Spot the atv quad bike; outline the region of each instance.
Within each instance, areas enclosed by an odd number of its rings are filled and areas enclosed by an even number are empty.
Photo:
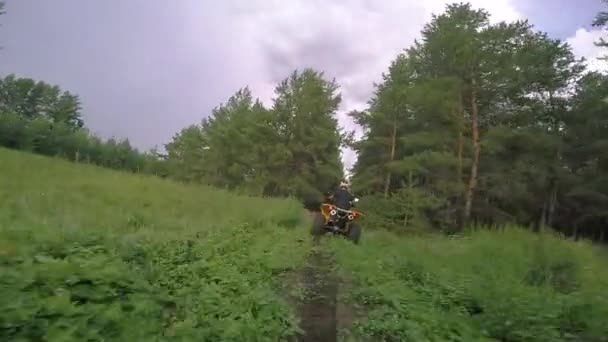
[[[358,244],[361,236],[361,228],[355,220],[362,216],[361,212],[353,210],[346,210],[329,203],[323,203],[321,206],[321,211],[315,216],[311,232],[314,237],[321,236],[328,232],[337,235],[342,235],[356,244]],[[356,198],[354,202],[359,201]]]

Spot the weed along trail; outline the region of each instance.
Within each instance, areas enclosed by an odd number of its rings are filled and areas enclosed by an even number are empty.
[[[300,327],[304,330],[304,334],[300,337],[299,341],[303,341],[332,342],[337,341],[337,329],[338,323],[336,314],[337,308],[338,279],[332,269],[333,264],[331,258],[319,248],[319,244],[316,240],[302,273],[302,285],[304,289],[305,295],[300,308],[300,315],[301,323]]]
[[[314,234],[314,213],[303,211],[299,200],[244,196],[215,188],[179,183],[167,179],[126,173],[0,148],[0,337],[0,341],[224,341],[229,342],[252,341],[473,341],[608,342],[608,312],[606,248],[587,241],[572,241],[549,231],[536,233],[514,226],[466,231],[456,238],[437,233],[407,235],[376,228],[366,220],[364,243],[356,244],[343,236]]]

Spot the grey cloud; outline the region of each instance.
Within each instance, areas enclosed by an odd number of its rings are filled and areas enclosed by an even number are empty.
[[[292,43],[287,47],[276,44],[272,41],[263,42],[263,58],[267,66],[270,77],[275,81],[282,79],[295,69],[300,69],[304,66],[311,66],[327,73],[333,77],[340,78],[345,77],[365,67],[370,58],[375,57],[368,51],[358,49],[357,45],[351,43],[355,37],[344,35],[339,35],[329,30],[325,30],[317,33],[313,36],[298,40],[297,37],[291,38]]]
[[[48,1],[20,0],[7,2],[7,14],[2,18],[3,26],[0,30],[0,40],[5,48],[1,53],[0,74],[5,75],[9,73],[45,80],[80,95],[83,103],[83,116],[88,127],[105,137],[127,137],[139,148],[148,148],[168,142],[172,135],[186,125],[197,122],[241,85],[239,78],[238,55],[232,45],[222,39],[232,36],[230,22],[221,23],[221,9],[210,6],[194,14],[186,1],[171,7],[168,2],[128,1],[115,0],[88,2],[70,0]]]
[[[375,80],[367,78],[364,82],[348,82],[342,86],[349,95],[350,103],[354,104],[367,103],[374,90],[373,81]],[[347,108],[351,108],[354,106],[350,106]],[[378,76],[377,74],[373,76]]]

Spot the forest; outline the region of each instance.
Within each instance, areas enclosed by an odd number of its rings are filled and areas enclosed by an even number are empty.
[[[514,223],[534,230],[553,229],[569,237],[608,242],[608,74],[588,70],[584,60],[576,57],[568,44],[535,29],[528,21],[491,23],[489,12],[461,3],[450,4],[422,28],[419,39],[395,57],[377,85],[365,111],[350,111],[348,115],[366,132],[360,140],[338,124],[337,114],[342,100],[338,80],[327,78],[325,71],[304,67],[291,73],[276,86],[271,106],[265,106],[245,85],[198,122],[182,129],[160,150],[141,151],[131,145],[128,139],[103,139],[90,132],[82,118],[82,106],[78,95],[42,81],[5,74],[0,81],[0,146],[133,172],[150,174],[194,184],[208,185],[254,196],[296,198],[312,209],[347,175],[341,160],[341,150],[347,146],[357,151],[357,160],[352,170],[352,191],[362,199],[359,205],[370,225],[398,232],[438,231],[452,233],[473,226],[499,227]],[[604,28],[608,21],[608,12],[600,12],[592,24]],[[608,47],[603,39],[595,44]]]

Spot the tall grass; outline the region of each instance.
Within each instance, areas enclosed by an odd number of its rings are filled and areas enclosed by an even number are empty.
[[[146,176],[140,176],[0,149],[0,340],[104,341],[270,341],[285,340],[299,331],[296,313],[280,296],[277,282],[291,278],[280,274],[300,270],[311,247],[301,205],[295,201],[246,197],[215,189],[177,183]],[[605,250],[585,242],[572,242],[550,234],[534,234],[513,226],[501,231],[475,231],[458,238],[432,236],[400,237],[384,231],[369,231],[364,229],[363,241],[358,247],[342,239],[325,239],[322,247],[333,253],[337,269],[350,290],[347,297],[364,314],[353,327],[352,336],[389,341],[607,341],[608,277],[605,266],[608,256]]]
[[[296,315],[275,290],[274,276],[301,266],[309,246],[300,205],[296,201],[262,199],[238,196],[220,190],[180,184],[146,176],[140,176],[0,149],[0,307],[0,340],[44,340],[80,341],[87,340],[125,341],[172,340],[275,341],[292,335],[299,330]]]
[[[334,240],[329,244],[341,268],[341,275],[357,284],[350,299],[367,311],[367,317],[357,323],[355,333],[375,340],[434,341],[604,341],[608,340],[608,327],[605,323],[608,316],[608,274],[605,270],[606,257],[603,251],[587,242],[573,242],[548,234],[534,234],[516,227],[510,227],[502,231],[477,231],[456,239],[445,237],[428,238],[416,237],[403,239],[386,232],[367,232],[366,240],[360,248],[352,249],[345,241]]]

